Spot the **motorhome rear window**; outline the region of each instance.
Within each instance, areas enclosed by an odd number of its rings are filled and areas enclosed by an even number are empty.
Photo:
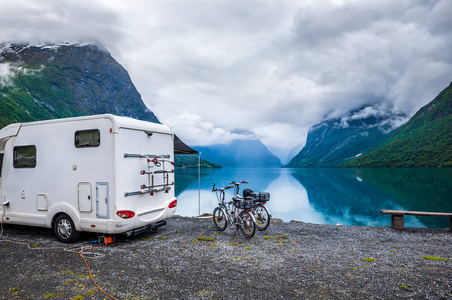
[[[36,167],[36,146],[16,146],[15,148],[14,146],[13,157],[13,162],[14,168],[32,168]]]
[[[75,147],[79,148],[90,147],[98,147],[100,144],[100,132],[97,128],[92,130],[88,130],[76,131],[75,134]]]

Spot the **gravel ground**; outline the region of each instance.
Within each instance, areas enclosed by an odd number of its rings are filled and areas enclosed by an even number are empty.
[[[452,299],[452,233],[447,229],[408,228],[400,231],[385,227],[361,227],[272,222],[267,230],[247,239],[229,229],[223,232],[216,232],[211,219],[176,217],[169,220],[167,225],[157,231],[131,238],[117,235],[115,243],[101,249],[85,251],[88,264],[97,283],[106,292],[119,299],[310,299]],[[78,253],[81,247],[93,247],[89,242],[98,236],[85,234],[78,243],[69,245],[58,243],[49,229],[15,226],[5,226],[0,243],[1,270],[0,279],[0,299],[110,299],[93,284],[88,269]]]

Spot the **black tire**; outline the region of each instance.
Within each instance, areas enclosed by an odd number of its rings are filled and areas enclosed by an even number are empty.
[[[251,214],[247,211],[243,211],[239,214],[240,222],[241,223],[239,227],[241,232],[245,237],[250,238],[254,236],[256,229],[256,227]]]
[[[260,204],[258,204],[253,208],[253,212],[254,216],[255,216],[257,229],[260,231],[267,229],[270,224],[270,216],[268,211],[264,205]]]
[[[216,207],[213,212],[213,221],[216,227],[219,231],[223,231],[226,229],[227,225],[227,218],[224,212],[220,207]]]
[[[55,220],[53,224],[53,230],[55,235],[60,242],[67,243],[71,243],[76,241],[80,238],[81,234],[81,233],[77,231],[74,224],[72,220],[68,215],[64,214],[60,214]]]

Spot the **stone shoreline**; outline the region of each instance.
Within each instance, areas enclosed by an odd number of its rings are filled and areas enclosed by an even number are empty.
[[[117,299],[366,299],[452,299],[452,233],[447,229],[409,228],[400,231],[385,227],[369,227],[322,225],[298,222],[272,222],[267,230],[247,239],[229,229],[223,232],[216,231],[210,218],[176,217],[169,220],[167,225],[154,232],[134,237],[116,236],[116,242],[101,249],[86,251],[87,260],[96,281],[103,289]],[[0,299],[110,299],[93,284],[84,261],[78,254],[80,247],[93,247],[88,242],[98,237],[86,233],[78,243],[69,245],[57,242],[49,229],[15,226],[4,226],[3,234],[0,238],[0,252],[2,271],[0,275]]]

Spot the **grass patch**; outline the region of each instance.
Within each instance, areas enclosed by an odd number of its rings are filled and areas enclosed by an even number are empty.
[[[443,258],[439,257],[429,256],[420,256],[421,258],[428,259],[436,261],[449,261],[450,259]]]
[[[75,272],[70,270],[68,271],[67,271],[64,270],[60,272],[61,274],[66,275],[75,275]]]
[[[211,237],[209,238],[202,236],[201,236],[197,238],[199,239],[197,240],[202,241],[215,241],[215,238]]]
[[[375,260],[375,259],[371,257],[368,257],[364,258],[360,258],[366,262],[371,263],[369,262],[374,262]]]
[[[286,239],[290,236],[287,234],[285,235],[281,235],[272,237],[270,236],[266,236],[263,238],[268,240],[271,239],[275,240],[282,239]]]
[[[75,281],[72,279],[67,281],[63,283],[61,284],[63,285],[67,285]]]

